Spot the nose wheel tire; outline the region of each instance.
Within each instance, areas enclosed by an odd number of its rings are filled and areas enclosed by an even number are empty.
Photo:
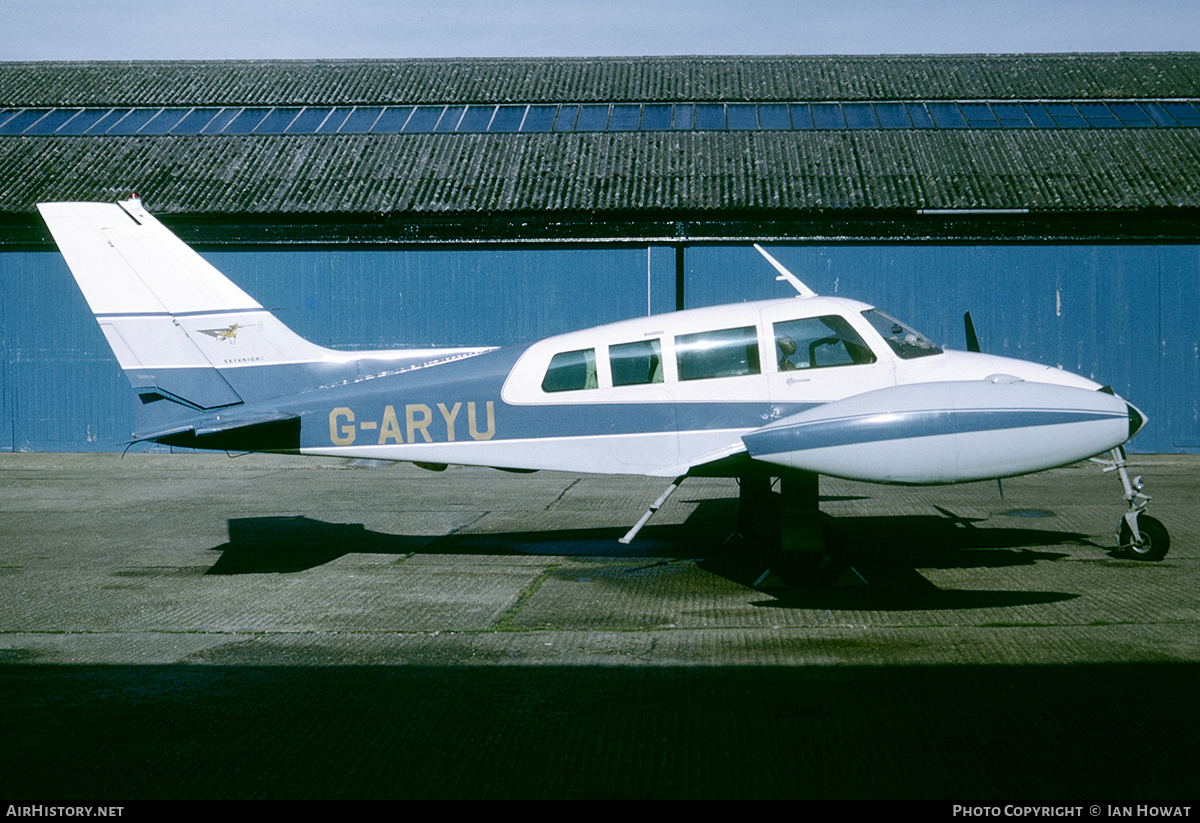
[[[1141,538],[1138,542],[1134,540],[1131,528],[1123,518],[1119,524],[1118,537],[1120,548],[1134,559],[1149,561],[1158,561],[1163,559],[1169,550],[1170,540],[1168,532],[1161,522],[1147,514],[1143,513],[1138,515],[1137,523]]]

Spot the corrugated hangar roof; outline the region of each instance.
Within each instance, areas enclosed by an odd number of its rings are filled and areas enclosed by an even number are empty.
[[[868,57],[688,57],[298,61],[190,61],[111,63],[0,63],[0,101],[5,105],[51,106],[88,105],[334,105],[343,104],[697,100],[720,101],[918,99],[1200,97],[1200,54],[1155,53],[1151,54],[891,56]]]
[[[1116,231],[1160,237],[1194,238],[1200,204],[1200,126],[1182,119],[1172,127],[952,128],[729,129],[325,134],[17,134],[0,136],[0,215],[7,215],[7,242],[20,242],[38,201],[112,198],[137,190],[153,212],[209,226],[208,234],[232,240],[421,242],[431,240],[763,236],[834,232],[848,220],[870,236],[921,234],[915,215],[961,210],[1050,215],[1117,214]],[[932,101],[1112,102],[1178,105],[1200,99],[1200,54],[1151,54],[828,57],[264,61],[0,64],[0,107],[5,110],[121,107],[256,107],[640,103],[838,103]],[[1039,233],[1023,216],[1005,232]],[[1129,216],[1151,216],[1152,227],[1130,230]]]

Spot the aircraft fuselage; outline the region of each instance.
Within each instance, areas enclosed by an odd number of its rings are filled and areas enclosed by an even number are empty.
[[[1100,385],[1068,372],[1024,361],[968,352],[944,351],[904,328],[888,340],[878,328],[892,324],[864,303],[838,298],[813,297],[739,304],[636,319],[552,337],[527,346],[487,351],[448,362],[364,378],[273,401],[272,408],[301,416],[300,452],[442,464],[464,463],[527,470],[546,469],[673,476],[745,451],[742,437],[840,400],[904,386],[911,414],[922,413],[925,424],[862,440],[865,449],[879,451],[881,443],[903,440],[909,448],[926,449],[940,437],[982,436],[985,429],[1037,431],[1058,427],[1039,447],[1033,470],[1023,461],[1003,474],[1035,470],[1104,451],[1129,436],[1125,404],[1108,395],[1092,400]],[[1018,382],[1066,388],[1053,394],[1054,409],[1083,404],[1073,417],[1020,416],[1011,409],[976,414],[968,426],[940,432],[936,418],[950,413],[954,401],[917,388],[924,385],[984,381],[1000,374],[996,395]],[[1089,431],[1065,460],[1058,459],[1064,431],[1106,424],[1107,433],[1094,443]],[[882,482],[951,482],[972,478],[918,470],[895,477],[871,477]],[[823,473],[864,477],[863,470],[825,463]],[[1040,399],[1026,396],[1022,408]]]

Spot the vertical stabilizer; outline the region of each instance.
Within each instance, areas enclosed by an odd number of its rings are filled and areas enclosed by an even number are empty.
[[[318,346],[301,338],[146,212],[138,198],[114,203],[39,203],[39,209],[124,372],[143,401],[139,416],[139,431],[167,431],[175,421],[191,422],[224,407],[270,400],[298,392],[398,370],[409,369],[479,353],[482,349],[413,349],[384,352],[341,352]]]
[[[39,209],[126,376],[145,404],[165,399],[195,411],[204,411],[291,393],[334,380],[357,377],[357,356],[315,346],[297,335],[150,215],[137,198],[115,203],[39,203]],[[150,417],[161,417],[162,410],[156,408]]]
[[[261,312],[261,306],[142,210],[139,199],[115,204],[81,203],[39,204],[39,209],[124,372],[145,402],[166,398],[196,409],[209,409],[241,403],[242,399],[173,316],[218,311]]]

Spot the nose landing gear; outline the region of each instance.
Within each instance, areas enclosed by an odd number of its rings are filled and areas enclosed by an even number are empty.
[[[1121,549],[1136,559],[1152,561],[1162,560],[1168,551],[1170,542],[1169,535],[1164,525],[1156,519],[1143,512],[1137,515],[1135,525],[1131,526],[1124,517],[1120,522],[1118,529],[1118,543]]]
[[[1092,461],[1102,465],[1104,472],[1117,471],[1121,480],[1129,510],[1117,524],[1118,549],[1135,559],[1150,561],[1160,561],[1166,556],[1170,545],[1169,533],[1162,523],[1145,512],[1145,508],[1151,497],[1142,492],[1142,477],[1130,478],[1127,469],[1126,455],[1123,446],[1111,450],[1111,460],[1092,457]]]

